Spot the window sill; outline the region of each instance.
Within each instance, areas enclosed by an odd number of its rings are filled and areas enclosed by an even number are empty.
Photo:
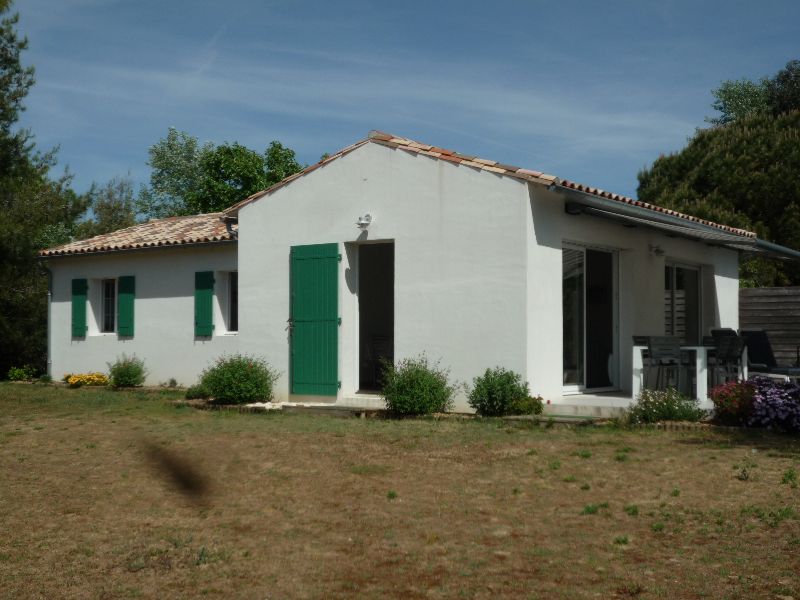
[[[106,337],[117,336],[117,332],[97,332],[99,333],[95,333],[87,334],[86,338],[87,337]]]
[[[217,335],[216,337],[225,337],[236,336],[240,333],[237,331],[229,331],[231,332],[226,332],[218,334]]]

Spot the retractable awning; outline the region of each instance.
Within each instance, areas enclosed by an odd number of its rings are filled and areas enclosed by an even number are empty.
[[[657,230],[667,235],[701,241],[713,246],[725,247],[733,250],[764,255],[783,260],[800,260],[800,251],[759,239],[753,235],[741,235],[723,230],[698,222],[693,222],[664,213],[659,213],[633,205],[626,204],[570,189],[561,189],[568,198],[564,209],[568,214],[577,215],[584,214],[615,221],[629,227],[642,227]]]

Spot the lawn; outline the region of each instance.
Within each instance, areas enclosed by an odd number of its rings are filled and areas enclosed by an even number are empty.
[[[362,420],[303,415],[208,412],[171,405],[178,392],[119,392],[0,383],[0,587],[3,597],[66,598],[182,597],[253,598],[472,598],[800,598],[800,439],[763,433],[626,431],[609,428],[540,428],[489,420]]]

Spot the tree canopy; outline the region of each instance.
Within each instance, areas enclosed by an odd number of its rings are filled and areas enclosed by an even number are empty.
[[[150,147],[148,163],[152,169],[150,184],[142,189],[137,200],[137,207],[141,215],[156,218],[168,216],[220,211],[251,195],[268,187],[303,168],[297,161],[294,151],[273,140],[262,154],[235,142],[216,146],[209,142],[201,145],[196,137],[170,127],[166,137]]]
[[[68,173],[54,179],[50,172],[55,163],[55,152],[37,152],[30,132],[16,127],[20,114],[24,109],[24,100],[34,81],[34,69],[21,64],[21,54],[27,47],[27,40],[18,36],[16,30],[18,16],[8,14],[12,3],[8,0],[0,0],[0,135],[0,282],[0,377],[5,376],[10,366],[29,363],[43,371],[46,354],[46,303],[47,281],[44,272],[36,262],[37,250],[46,245],[56,244],[69,240],[76,219],[85,211],[86,201],[70,189],[71,177]]]
[[[795,110],[800,110],[800,60],[792,60],[772,78],[762,77],[758,82],[746,79],[723,81],[719,88],[711,91],[715,100],[711,105],[720,115],[705,119],[713,125],[724,125],[752,115],[769,114],[776,116]]]
[[[792,61],[773,78],[765,78],[758,84],[745,80],[724,82],[714,93],[716,100],[713,105],[722,114],[712,121],[717,126],[698,131],[683,150],[657,159],[651,167],[639,173],[638,196],[641,200],[718,222],[755,231],[762,238],[793,248],[800,248],[800,97],[799,88],[800,61]],[[751,286],[800,284],[800,265],[750,258],[742,262],[741,284]]]

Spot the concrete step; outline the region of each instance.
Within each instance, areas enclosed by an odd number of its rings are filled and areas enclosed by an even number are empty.
[[[554,416],[578,417],[606,419],[611,418],[620,417],[625,413],[625,408],[619,406],[597,405],[561,404],[548,404],[544,406],[543,417]]]

